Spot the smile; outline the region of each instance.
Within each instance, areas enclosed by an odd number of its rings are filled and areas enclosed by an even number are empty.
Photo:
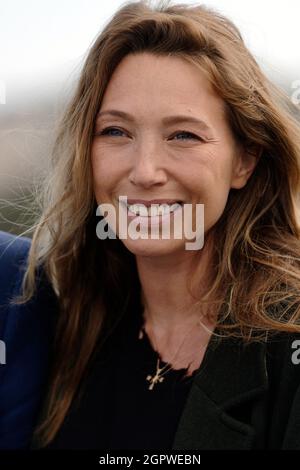
[[[178,211],[183,209],[183,203],[179,202],[175,202],[171,204],[166,203],[160,204],[152,204],[147,206],[144,204],[138,203],[132,204],[128,204],[126,199],[119,199],[119,204],[122,211],[125,209],[128,220],[130,222],[134,220],[135,222],[140,224],[140,227],[144,227],[157,226],[167,221],[167,222],[173,219],[173,214]]]
[[[176,202],[172,204],[152,204],[148,207],[142,204],[123,204],[127,207],[128,215],[144,217],[154,217],[168,215],[173,212],[174,212],[182,206],[180,203]]]

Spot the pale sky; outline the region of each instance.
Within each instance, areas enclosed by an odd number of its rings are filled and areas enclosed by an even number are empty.
[[[124,2],[117,0],[0,0],[0,80],[5,81],[7,85],[7,92],[18,83],[18,89],[28,89],[43,90],[45,86],[67,77],[80,67],[87,49],[102,27]],[[232,0],[209,0],[205,2],[180,1],[177,3],[202,3],[213,7],[230,17],[239,27],[248,46],[268,73],[274,74],[279,81],[300,79],[300,0],[286,0],[282,2],[273,2],[266,0],[236,1]]]

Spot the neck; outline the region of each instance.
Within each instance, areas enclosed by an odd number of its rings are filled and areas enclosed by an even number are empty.
[[[148,257],[138,256],[136,259],[138,272],[141,285],[142,296],[141,300],[144,307],[144,316],[150,320],[151,324],[156,326],[159,329],[171,332],[179,329],[183,326],[193,322],[196,316],[200,315],[199,305],[195,305],[196,298],[192,296],[188,289],[188,280],[192,270],[196,267],[197,288],[196,290],[198,298],[206,291],[209,274],[210,249],[208,241],[200,251],[185,251],[175,256],[174,254],[163,257]]]

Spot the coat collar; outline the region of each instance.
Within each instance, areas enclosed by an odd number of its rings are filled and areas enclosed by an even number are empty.
[[[241,340],[225,338],[221,339],[212,335],[203,360],[199,370],[194,377],[192,385],[180,419],[173,443],[172,449],[192,449],[196,450],[223,449],[248,449],[252,447],[255,435],[254,428],[250,425],[236,419],[232,414],[233,408],[246,403],[257,399],[268,389],[268,380],[266,366],[266,342],[243,344]],[[219,329],[214,332],[219,333]]]

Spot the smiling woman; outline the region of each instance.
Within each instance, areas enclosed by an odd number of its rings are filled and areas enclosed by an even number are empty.
[[[125,195],[133,201],[141,197],[148,200],[160,197],[191,204],[203,203],[205,208],[205,231],[208,235],[224,210],[230,188],[240,188],[245,185],[257,162],[257,155],[248,153],[236,140],[226,117],[224,101],[215,91],[204,73],[195,65],[180,57],[158,56],[153,53],[141,52],[127,55],[114,71],[105,92],[97,118],[91,152],[94,181],[94,191],[98,204],[104,201],[115,205],[118,212],[118,195]],[[136,255],[140,271],[151,269],[152,277],[155,264],[161,273],[163,264],[171,267],[171,258],[167,262],[166,254],[177,255],[176,263],[187,268],[191,260],[184,248],[185,238],[171,239],[126,239],[123,244]],[[178,277],[165,306],[152,306],[153,315],[161,309],[161,315],[170,317],[169,322],[177,321],[174,309],[169,303],[179,291],[184,279]],[[151,267],[141,266],[139,254],[145,256],[161,257],[152,260]],[[184,299],[189,300],[187,291]],[[131,115],[123,110],[131,110]]]
[[[293,343],[300,333],[300,245],[297,215],[300,181],[300,154],[299,125],[289,112],[289,102],[264,75],[245,45],[237,28],[225,17],[203,6],[160,3],[154,6],[145,1],[127,2],[118,10],[91,47],[82,71],[77,89],[62,121],[53,155],[53,171],[44,192],[44,212],[33,237],[24,284],[23,302],[30,299],[35,291],[35,268],[42,266],[59,300],[59,310],[48,393],[35,434],[35,446],[53,448],[144,449],[235,449],[300,448],[299,426],[300,420],[300,371],[291,360]],[[165,211],[174,228],[177,223],[175,216],[186,204],[191,206],[193,224],[198,203],[204,206],[204,246],[198,250],[185,250],[186,236],[162,238],[121,238],[118,221],[114,227],[116,238],[99,239],[96,235],[96,208],[102,204],[111,204],[117,215],[121,209],[135,218],[152,219],[151,205],[158,204],[157,211]],[[161,217],[157,225],[160,233],[166,220]],[[128,197],[127,205],[119,205],[120,197]],[[147,213],[140,214],[142,202]]]

